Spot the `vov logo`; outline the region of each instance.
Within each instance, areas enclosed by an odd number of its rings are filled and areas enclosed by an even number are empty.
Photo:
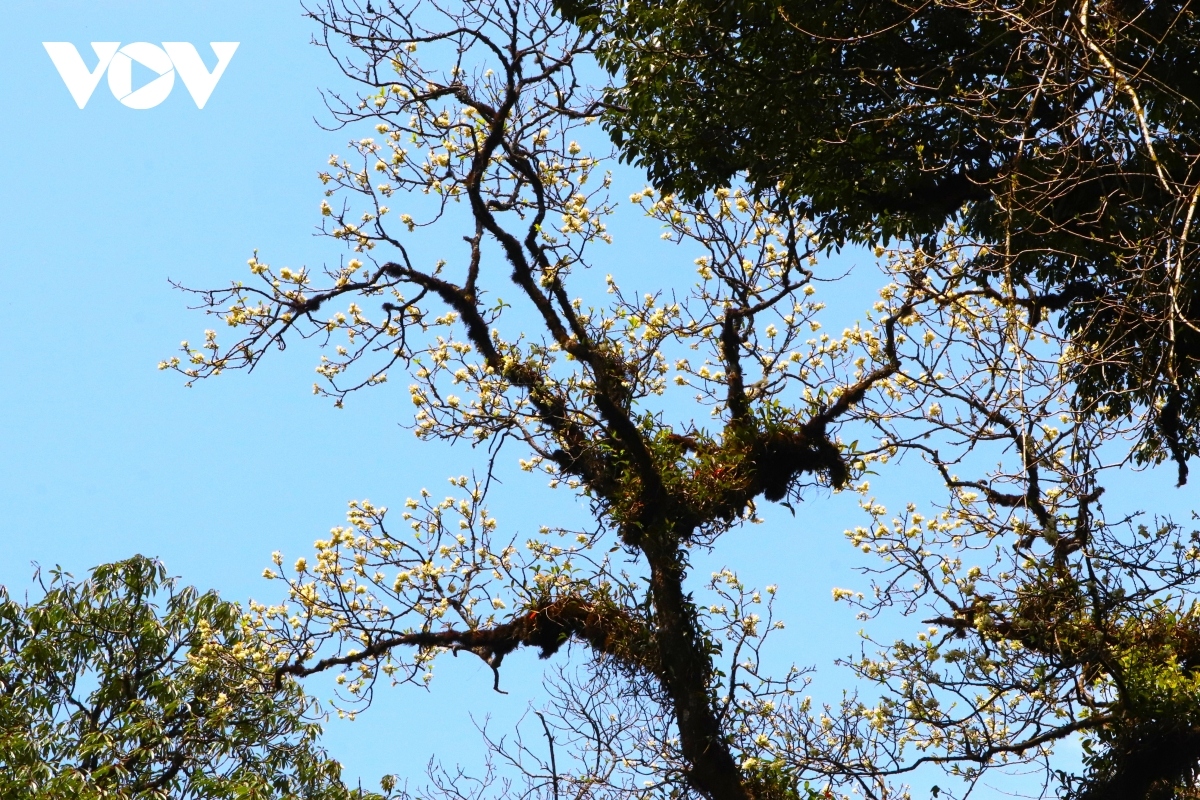
[[[204,107],[238,47],[239,42],[211,42],[210,46],[217,58],[217,66],[209,73],[194,45],[186,42],[163,42],[161,47],[145,42],[135,42],[123,46],[118,42],[92,42],[91,47],[99,62],[90,71],[73,43],[66,42],[42,42],[76,104],[84,109],[107,69],[108,85],[113,95],[125,106],[136,109],[150,109],[162,103],[171,93],[177,72],[199,109]],[[135,90],[132,86],[134,61],[158,75]]]

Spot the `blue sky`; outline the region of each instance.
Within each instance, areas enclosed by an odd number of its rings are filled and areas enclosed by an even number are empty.
[[[0,475],[0,581],[18,595],[29,583],[32,561],[76,572],[138,552],[160,556],[185,582],[218,589],[229,599],[270,598],[274,589],[258,577],[275,549],[299,556],[344,515],[346,501],[360,497],[396,507],[423,485],[435,489],[476,462],[471,454],[419,443],[399,424],[411,413],[404,380],[355,398],[341,411],[310,394],[317,352],[302,346],[277,355],[252,375],[229,375],[189,390],[154,365],[209,325],[168,282],[209,287],[242,277],[253,249],[272,265],[317,265],[342,253],[314,235],[321,193],[315,174],[348,135],[320,130],[313,118],[324,119],[318,89],[340,80],[325,52],[309,44],[313,29],[294,0],[192,2],[23,0],[10,6],[0,34],[0,184],[9,219],[0,246],[5,291],[0,294]],[[832,585],[866,587],[851,568],[863,563],[839,534],[858,522],[852,497],[805,502],[796,517],[772,512],[769,525],[734,534],[696,570],[735,565],[751,584],[779,583],[786,631],[778,660],[824,664],[857,648],[852,614],[829,600]],[[539,661],[527,656],[510,659],[504,696],[491,693],[491,674],[475,661],[446,659],[431,692],[383,691],[377,708],[354,723],[331,724],[328,744],[353,775],[370,782],[386,771],[415,776],[437,752],[475,763],[482,748],[470,725],[490,714],[502,733],[538,698]],[[211,68],[210,40],[241,44],[205,109],[198,110],[180,83],[158,108],[134,111],[118,103],[103,80],[84,110],[77,108],[43,48],[42,41],[70,41],[92,65],[91,41],[193,41]],[[628,210],[613,226],[618,239],[601,271],[653,277],[672,263],[670,252],[643,245],[657,236]],[[545,496],[544,482],[512,480],[492,506],[502,524],[520,532],[551,522],[533,512],[565,511],[570,498]],[[1125,487],[1153,503],[1181,504],[1160,474]],[[908,492],[915,484],[912,474],[881,478],[881,491]],[[840,256],[831,273],[851,267],[854,254]],[[619,178],[640,188],[640,176],[625,171]],[[436,240],[417,247],[436,254]]]

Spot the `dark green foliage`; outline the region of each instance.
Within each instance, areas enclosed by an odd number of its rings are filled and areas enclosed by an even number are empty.
[[[658,187],[690,197],[743,178],[756,187],[778,187],[819,224],[830,243],[873,243],[909,238],[931,251],[943,226],[952,221],[985,248],[966,266],[974,280],[1018,297],[1034,322],[1052,312],[1079,345],[1072,371],[1083,408],[1114,418],[1156,408],[1137,457],[1144,462],[1177,461],[1182,484],[1188,458],[1200,452],[1200,284],[1193,224],[1200,152],[1200,19],[1188,0],[1163,3],[970,2],[955,0],[923,4],[846,0],[830,3],[697,0],[560,1],[562,11],[605,36],[600,59],[622,83],[610,92],[606,126],[626,158],[646,168]]]
[[[62,798],[297,798],[331,800],[353,796],[339,782],[340,766],[314,745],[319,728],[305,716],[311,704],[292,680],[277,684],[255,634],[243,631],[239,608],[211,593],[177,588],[161,563],[140,556],[95,568],[89,579],[78,582],[55,570],[41,597],[24,605],[0,590],[0,796],[10,800],[58,800]]]

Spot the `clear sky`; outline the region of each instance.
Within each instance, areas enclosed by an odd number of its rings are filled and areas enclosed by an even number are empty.
[[[258,577],[275,549],[295,558],[344,517],[346,500],[363,497],[394,508],[425,485],[433,490],[479,463],[472,454],[420,443],[398,424],[412,414],[404,380],[355,398],[341,411],[310,394],[318,352],[302,346],[277,355],[252,375],[228,375],[192,389],[154,367],[184,339],[200,340],[209,324],[168,281],[209,288],[246,275],[245,261],[256,247],[271,265],[318,265],[341,252],[314,235],[321,193],[315,174],[348,136],[321,130],[313,119],[325,120],[318,89],[340,80],[324,51],[308,43],[314,31],[296,1],[20,0],[8,3],[0,38],[0,181],[8,217],[0,242],[0,454],[0,581],[18,595],[29,585],[32,561],[76,572],[139,552],[159,556],[187,583],[218,589],[229,599],[274,599],[275,588]],[[733,565],[753,584],[780,583],[782,616],[792,625],[777,645],[779,661],[826,665],[857,648],[852,613],[830,601],[831,586],[866,587],[852,567],[863,563],[839,534],[859,522],[851,496],[805,502],[796,517],[771,511],[768,525],[734,534],[696,569]],[[403,689],[382,693],[378,708],[355,723],[332,724],[328,744],[352,775],[371,783],[384,771],[416,776],[432,754],[476,763],[480,747],[470,722],[492,714],[495,732],[505,733],[536,698],[540,663],[529,656],[509,660],[505,696],[492,693],[490,672],[472,659],[444,660],[431,693]],[[181,83],[158,107],[139,111],[120,105],[103,79],[83,111],[77,107],[41,43],[73,42],[91,68],[93,41],[193,42],[210,68],[215,60],[208,42],[241,43],[205,108],[198,110]],[[628,210],[614,227],[617,239],[600,271],[651,278],[678,265],[690,277],[692,258],[644,246],[657,235]],[[501,523],[518,533],[551,522],[541,515],[566,510],[571,498],[545,497],[544,482],[512,478],[492,505]],[[1180,504],[1160,476],[1128,486],[1148,502]],[[903,494],[923,480],[912,473],[881,478],[881,491]],[[854,255],[842,255],[826,274],[853,267]],[[640,188],[640,176],[624,171],[620,179]],[[134,88],[154,75],[134,70]],[[436,254],[438,242],[427,241],[418,252]]]

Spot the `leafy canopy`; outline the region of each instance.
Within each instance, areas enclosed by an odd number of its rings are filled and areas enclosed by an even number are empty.
[[[1072,363],[1080,410],[1116,418],[1149,408],[1137,457],[1142,463],[1174,459],[1182,485],[1190,457],[1200,452],[1200,288],[1195,211],[1200,192],[1200,71],[1200,18],[1193,2],[1073,2],[946,0],[926,3],[681,0],[561,1],[558,6],[600,36],[599,58],[617,80],[605,96],[605,125],[625,158],[643,167],[662,190],[693,197],[744,175],[756,189],[779,190],[817,223],[825,246],[906,239],[930,249],[948,221],[980,245],[964,268],[979,286],[1011,284],[1034,315],[1054,314],[1084,357]]]
[[[40,597],[25,605],[0,592],[0,796],[14,800],[90,799],[255,800],[348,800],[352,795],[339,781],[340,766],[315,745],[319,729],[308,717],[313,708],[294,681],[277,681],[270,649],[259,634],[248,628],[238,606],[192,588],[179,588],[161,563],[140,556],[95,568],[88,579],[77,582],[61,570],[52,571]]]

